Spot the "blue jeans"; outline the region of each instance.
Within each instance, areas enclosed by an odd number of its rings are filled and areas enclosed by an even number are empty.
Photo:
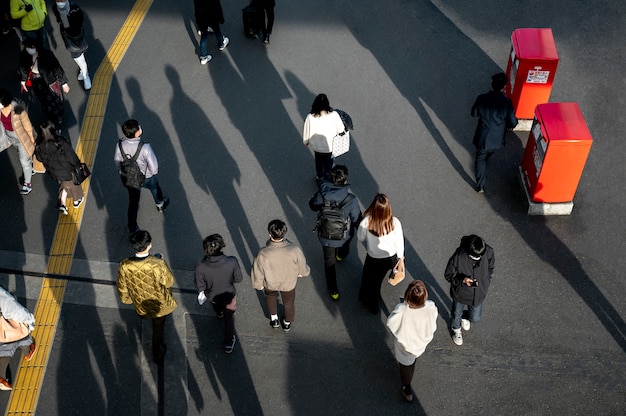
[[[200,56],[203,57],[208,55],[207,48],[207,41],[209,33],[205,28],[201,28],[201,34],[199,46],[200,50]],[[218,48],[224,42],[224,38],[221,32],[220,25],[218,24],[214,26],[216,27],[212,27],[218,43]]]
[[[24,184],[31,184],[32,172],[33,172],[32,165],[32,157],[28,155],[26,150],[17,136],[14,131],[5,130],[7,138],[12,145],[17,149],[19,156],[20,163],[22,167],[24,178]]]
[[[128,226],[129,232],[133,233],[138,228],[137,219],[141,189],[126,187],[129,195],[129,204],[127,213],[128,221]],[[163,194],[158,182],[157,175],[153,175],[153,176],[144,180],[143,188],[149,189],[157,206],[161,205],[164,201]]]
[[[451,313],[452,317],[451,323],[451,327],[454,331],[460,329],[462,319],[467,319],[471,322],[477,322],[480,320],[482,313],[482,304],[475,306],[466,305],[456,302],[458,301],[452,300],[452,309]],[[464,309],[467,306],[467,310]]]

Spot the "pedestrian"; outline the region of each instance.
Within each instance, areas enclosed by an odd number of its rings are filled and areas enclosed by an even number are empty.
[[[21,51],[19,57],[19,70],[21,82],[21,88],[22,92],[27,92],[32,89],[42,108],[47,117],[60,129],[63,122],[64,110],[64,94],[69,93],[70,89],[66,75],[58,60],[50,50],[42,49],[41,45],[37,39],[26,39],[24,42],[24,50]]]
[[[275,0],[254,0],[250,3],[257,10],[258,16],[258,25],[261,31],[263,38],[263,43],[268,46],[270,42],[270,36],[272,32],[274,21],[274,14]]]
[[[515,115],[512,102],[504,93],[504,89],[508,82],[507,76],[503,73],[499,73],[492,76],[492,91],[478,95],[471,109],[471,115],[478,118],[477,126],[474,134],[473,143],[476,149],[475,156],[475,171],[476,183],[475,190],[480,193],[484,192],[484,188],[487,175],[487,162],[494,153],[505,145],[505,138],[507,131],[510,131],[517,125],[518,121]]]
[[[59,193],[57,204],[59,211],[65,215],[68,215],[66,200],[68,195],[72,198],[74,209],[78,209],[81,205],[84,199],[83,191],[81,186],[74,183],[72,174],[76,168],[80,167],[81,162],[68,140],[64,137],[59,135],[56,126],[49,120],[41,124],[35,148],[35,155],[44,165],[48,174],[55,180],[59,182]]]
[[[273,329],[281,326],[285,332],[289,332],[295,317],[295,291],[298,278],[309,275],[310,270],[302,251],[299,247],[293,244],[285,238],[288,230],[287,226],[282,220],[274,219],[268,225],[269,239],[264,247],[260,249],[253,263],[251,274],[252,286],[257,290],[263,290],[270,318],[270,325]],[[279,292],[284,308],[284,316],[280,323],[278,316],[277,298]]]
[[[31,179],[33,174],[34,168],[40,173],[45,170],[39,161],[33,167],[33,155],[35,148],[35,134],[29,117],[24,104],[21,100],[16,100],[7,89],[0,89],[0,131],[6,138],[9,144],[15,147],[18,152],[20,163],[22,167],[24,181],[20,191],[21,195],[28,195],[32,190],[32,184]]]
[[[348,180],[349,176],[348,169],[345,165],[336,165],[330,170],[330,181],[323,181],[320,186],[320,190],[314,194],[309,203],[311,210],[319,212],[317,226],[318,238],[322,246],[326,281],[328,293],[333,300],[339,300],[336,271],[336,263],[341,261],[349,255],[351,241],[362,217],[358,200],[350,191]]]
[[[164,341],[164,333],[167,316],[171,314],[178,305],[172,295],[172,288],[174,281],[174,277],[170,269],[160,253],[150,254],[152,243],[151,235],[146,230],[140,230],[131,235],[130,241],[135,255],[121,262],[118,271],[116,286],[121,302],[125,304],[133,304],[137,315],[143,319],[150,319],[152,323],[152,346],[153,358],[156,363],[163,362],[166,348]]]
[[[219,26],[225,22],[222,8],[220,0],[194,0],[195,19],[200,37],[199,47],[200,49],[200,64],[205,65],[213,58],[207,51],[207,40],[210,33],[214,33],[216,37],[219,51],[223,51],[227,47],[230,41],[228,37],[223,35]]]
[[[12,18],[20,20],[22,43],[27,39],[33,39],[38,40],[41,46],[47,49],[48,42],[44,27],[47,14],[47,8],[44,0],[10,0],[10,9]]]
[[[404,260],[404,241],[402,227],[399,219],[393,216],[391,205],[386,194],[378,193],[364,213],[364,219],[360,222],[357,232],[358,240],[365,242],[367,253],[363,268],[359,295],[359,299],[373,314],[377,314],[379,310],[380,291],[382,282],[386,274],[393,270],[397,263]]]
[[[14,340],[0,343],[0,375],[0,390],[8,391],[12,390],[11,378],[7,371],[10,360],[18,349],[21,349],[24,361],[30,361],[33,357],[36,351],[36,345],[35,341],[30,334],[34,328],[35,319],[32,313],[22,305],[5,289],[0,286],[0,318],[4,321],[2,325],[2,339],[11,334],[16,327],[21,329],[15,332],[25,336]],[[5,325],[11,326],[11,331],[5,331]]]
[[[448,261],[445,271],[445,279],[451,284],[450,293],[452,299],[451,318],[450,326],[454,343],[459,346],[463,344],[462,330],[469,331],[472,322],[476,323],[481,319],[484,301],[486,297],[494,271],[495,265],[494,250],[479,236],[473,234],[462,237],[460,245]]]
[[[224,335],[224,347],[227,354],[232,353],[236,340],[234,317],[236,309],[236,290],[234,284],[242,282],[242,274],[237,259],[233,256],[227,256],[222,253],[226,243],[220,234],[213,234],[203,239],[203,247],[206,255],[196,267],[194,285],[199,294],[197,299],[201,305],[208,299],[218,318],[223,318],[225,330]]]
[[[330,171],[333,165],[332,147],[334,138],[341,133],[345,131],[344,125],[338,113],[330,106],[328,98],[325,93],[318,94],[313,102],[311,109],[305,120],[303,131],[303,144],[312,148],[315,154],[315,158],[316,178],[318,182],[329,178]]]
[[[149,143],[142,141],[143,130],[136,119],[129,119],[123,123],[122,129],[125,139],[120,139],[115,147],[114,160],[118,171],[123,175],[122,168],[125,160],[132,159],[136,155],[136,164],[138,167],[139,173],[145,177],[142,184],[138,187],[133,186],[122,177],[122,181],[128,192],[129,198],[129,203],[127,212],[128,224],[128,229],[131,234],[139,230],[137,222],[137,218],[142,187],[149,189],[153,197],[156,207],[159,212],[164,212],[169,204],[169,198],[164,196],[157,177],[159,167],[157,158]]]
[[[394,353],[399,367],[402,386],[401,391],[402,395],[406,401],[411,402],[413,398],[411,387],[415,366],[416,359],[423,354],[427,345],[432,341],[437,327],[436,324],[438,313],[436,305],[428,299],[428,292],[422,280],[415,280],[410,282],[405,292],[403,300],[395,307],[389,316],[386,323],[388,328],[394,336]]]
[[[88,48],[83,24],[84,16],[82,11],[78,4],[65,0],[67,1],[56,1],[55,6],[51,7],[59,25],[61,36],[64,42],[66,48],[70,53],[73,59],[80,69],[77,80],[83,81],[84,89],[91,90],[91,80],[89,75],[88,68],[84,53]]]

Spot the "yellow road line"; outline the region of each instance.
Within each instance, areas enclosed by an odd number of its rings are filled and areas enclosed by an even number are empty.
[[[37,352],[30,362],[21,361],[7,407],[5,415],[34,415],[36,408],[59,318],[65,290],[66,280],[45,278],[42,283],[39,297],[34,313],[36,321],[35,329],[32,334],[37,343]],[[112,78],[149,9],[153,0],[138,0],[134,6],[98,69],[94,77],[76,150],[78,157],[94,171],[93,166],[100,136]],[[76,210],[69,206],[69,216],[60,215],[53,240],[46,272],[52,274],[69,274],[84,212],[84,208]],[[87,202],[90,179],[81,184],[85,195],[84,207]]]

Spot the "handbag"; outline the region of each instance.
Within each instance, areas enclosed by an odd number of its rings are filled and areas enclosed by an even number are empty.
[[[20,340],[28,336],[30,332],[29,329],[28,324],[24,323],[7,320],[4,316],[0,316],[0,343],[8,343]]]
[[[398,284],[403,281],[406,276],[405,270],[404,259],[400,258],[392,270],[389,277],[388,281],[392,286],[396,286]]]
[[[75,185],[79,185],[87,179],[91,174],[90,170],[89,169],[85,163],[82,163],[72,171],[72,178],[73,182]]]
[[[61,84],[59,80],[57,80],[50,84],[49,87],[50,89],[58,98],[63,99],[63,96]]]
[[[88,49],[88,45],[85,36],[83,27],[82,26],[79,34],[75,36],[70,36],[66,31],[62,31],[61,35],[67,50],[72,53],[83,53]]]
[[[332,149],[332,156],[337,157],[344,154],[348,152],[350,147],[350,136],[348,131],[344,131],[333,138]]]

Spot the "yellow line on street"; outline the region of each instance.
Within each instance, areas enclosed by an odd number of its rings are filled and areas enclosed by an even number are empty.
[[[7,407],[5,415],[34,415],[37,405],[59,318],[64,295],[66,282],[60,279],[44,278],[42,284],[40,293],[34,313],[36,321],[35,329],[32,334],[37,343],[37,352],[30,362],[21,361]],[[76,150],[78,157],[89,166],[93,174],[95,174],[93,165],[100,136],[113,75],[117,69],[151,5],[153,0],[138,0],[134,6],[98,69],[94,77]],[[53,240],[46,272],[50,274],[69,274],[84,212],[84,208],[76,210],[70,204],[68,216],[60,215]],[[90,178],[81,184],[85,195],[84,207],[88,201],[88,195]]]

